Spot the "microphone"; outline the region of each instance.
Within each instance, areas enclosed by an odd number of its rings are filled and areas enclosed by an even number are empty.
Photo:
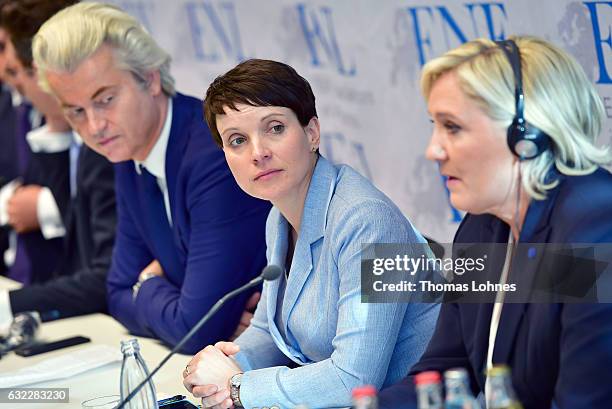
[[[131,392],[119,404],[115,409],[122,409],[152,378],[173,355],[182,348],[182,347],[212,316],[224,305],[226,301],[238,295],[246,290],[258,285],[263,281],[275,281],[282,273],[282,269],[276,265],[268,265],[263,269],[261,274],[242,286],[229,292],[216,302],[213,306],[167,355],[149,375]]]

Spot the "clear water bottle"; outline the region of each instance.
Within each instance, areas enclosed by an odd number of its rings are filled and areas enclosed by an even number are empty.
[[[463,368],[454,368],[448,370],[444,373],[444,377],[446,393],[445,404],[445,409],[481,409],[481,408],[478,402],[473,396],[471,392],[468,372]]]
[[[486,403],[487,409],[523,409],[522,405],[519,401],[515,393],[512,385],[509,366],[504,365],[496,365],[487,371]]]
[[[122,401],[150,374],[145,363],[140,354],[140,348],[137,339],[131,339],[126,341],[121,341],[121,350],[123,354],[123,359],[120,378],[120,393]],[[151,380],[123,407],[126,409],[158,409],[155,388]]]
[[[375,387],[371,385],[367,385],[355,388],[354,388],[352,392],[352,409],[378,409],[377,392]]]
[[[443,409],[442,391],[440,374],[436,371],[425,371],[416,375],[414,379],[416,386],[418,409]]]
[[[36,342],[41,324],[40,313],[33,311],[16,314],[9,328],[9,331],[6,339],[2,340],[0,336],[0,356],[5,353],[18,348],[27,346]]]

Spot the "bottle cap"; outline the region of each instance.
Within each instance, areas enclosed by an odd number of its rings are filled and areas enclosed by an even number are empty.
[[[137,338],[132,338],[134,339],[124,340],[126,341],[121,341],[121,352],[125,355],[132,355],[140,352],[140,348]]]
[[[416,375],[414,379],[415,383],[415,384],[419,385],[426,384],[431,384],[440,383],[441,378],[439,372],[435,371],[425,371]]]
[[[487,371],[487,376],[506,376],[510,374],[510,369],[507,365],[499,364],[501,365],[496,365],[491,368]]]
[[[377,392],[375,387],[371,385],[365,385],[363,386],[357,387],[353,389],[352,393],[352,397],[354,398],[369,397],[376,396]]]
[[[455,379],[462,380],[469,379],[469,376],[465,368],[452,368],[444,372],[444,378],[447,379]]]

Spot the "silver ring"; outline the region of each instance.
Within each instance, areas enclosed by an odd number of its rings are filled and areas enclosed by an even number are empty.
[[[190,369],[188,364],[185,369],[186,375],[189,375],[190,373]]]

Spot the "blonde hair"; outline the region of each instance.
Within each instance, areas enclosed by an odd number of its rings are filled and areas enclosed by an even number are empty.
[[[113,48],[116,61],[119,67],[130,71],[141,84],[145,84],[148,73],[159,69],[163,91],[170,96],[175,95],[174,80],[170,73],[171,56],[161,49],[140,23],[134,18],[115,6],[96,2],[85,2],[71,6],[59,12],[43,24],[33,40],[32,47],[34,62],[37,68],[42,89],[49,90],[46,78],[46,71],[73,72],[85,60],[93,54],[105,43]]]
[[[610,163],[609,149],[596,147],[595,142],[601,130],[604,113],[604,106],[597,92],[579,64],[563,50],[541,39],[525,36],[512,37],[520,51],[523,88],[525,97],[525,120],[550,136],[552,148],[534,159],[523,162],[522,185],[529,195],[536,199],[545,199],[546,191],[555,187],[559,181],[549,179],[549,172],[554,164],[563,175],[583,175],[591,173],[599,166]],[[515,78],[508,58],[496,43],[487,39],[477,39],[464,44],[427,63],[422,70],[421,87],[424,96],[427,100],[433,85],[439,77],[450,71],[456,72],[461,89],[471,100],[475,101],[492,120],[505,127],[510,126],[515,114]]]

